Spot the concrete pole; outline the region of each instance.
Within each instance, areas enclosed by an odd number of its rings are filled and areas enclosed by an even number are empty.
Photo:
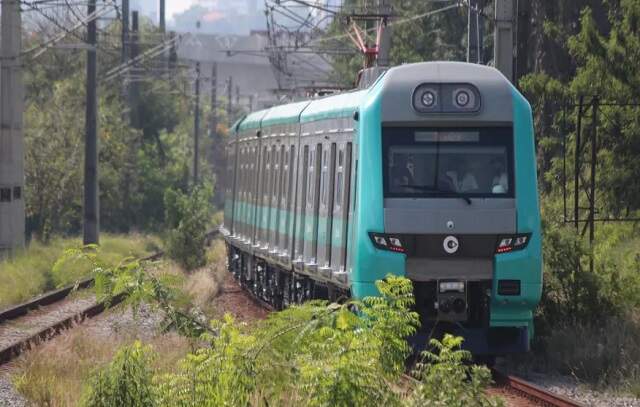
[[[514,42],[514,0],[496,0],[495,9],[494,53],[494,65],[508,80],[513,81],[513,63],[514,55],[513,48]]]
[[[199,156],[199,138],[200,116],[200,63],[199,60],[196,64],[195,94],[195,101],[194,124],[194,159],[193,168],[194,186],[198,184]]]
[[[23,110],[24,106],[24,88],[20,55],[21,51],[21,23],[20,2],[16,0],[3,0],[1,8],[1,35],[0,54],[1,58],[0,79],[0,257],[10,254],[13,249],[24,247],[25,237],[24,168]]]
[[[129,0],[122,0],[122,40],[122,48],[121,63],[126,63],[129,57],[129,18],[130,11],[129,4]]]
[[[98,179],[98,151],[97,128],[97,60],[96,50],[97,38],[96,20],[92,19],[87,26],[87,41],[90,48],[87,51],[86,80],[86,103],[85,126],[85,150],[84,173],[84,205],[83,244],[99,244],[99,202]],[[87,15],[94,13],[96,9],[96,0],[88,0]]]
[[[165,13],[166,13],[165,8],[165,0],[159,0],[159,28],[161,33],[164,34],[166,30]]]
[[[231,130],[231,126],[233,123],[232,111],[233,105],[232,96],[233,98],[233,80],[231,76],[228,77],[227,98],[228,98],[227,102],[228,106],[227,105],[228,126],[229,130]]]
[[[211,107],[210,130],[210,136],[215,137],[217,133],[217,71],[217,63],[213,62],[212,66],[211,81]]]
[[[134,79],[129,83],[129,97],[130,119],[131,126],[135,128],[140,128],[139,115],[139,83],[135,77],[137,76],[138,70],[134,64],[130,71],[133,75]],[[131,16],[132,18],[132,22],[130,52],[130,58],[133,59],[137,57],[139,53],[139,15],[138,11],[133,11]]]

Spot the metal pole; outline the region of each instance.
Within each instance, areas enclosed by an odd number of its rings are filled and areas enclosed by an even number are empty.
[[[597,142],[598,120],[599,99],[596,96],[593,100],[592,110],[593,114],[592,121],[591,152],[591,164],[589,204],[589,238],[590,246],[593,247],[595,229],[595,209],[596,179],[597,155]],[[591,271],[593,271],[593,258],[591,258]]]
[[[139,117],[139,85],[137,81],[131,81],[129,88],[130,118],[132,127],[136,128],[140,128]],[[130,46],[131,60],[137,57],[139,53],[139,48],[138,44],[139,36],[139,15],[138,11],[133,11],[131,16],[132,18],[131,42]],[[131,70],[133,74],[137,73],[137,69],[134,64]]]
[[[514,0],[496,0],[495,9],[494,53],[494,65],[507,79],[513,82],[513,38]]]
[[[96,49],[97,39],[96,22],[93,18],[87,25],[87,40],[89,47],[87,51],[86,86],[85,145],[84,178],[84,233],[83,240],[84,244],[99,244],[99,206],[98,183],[98,151],[97,128],[97,66]],[[96,11],[96,0],[89,0],[87,10],[88,16]]]
[[[21,23],[20,0],[3,0],[1,8],[1,35],[0,102],[0,257],[10,253],[12,249],[23,247],[25,239],[25,213],[23,192],[24,186],[24,151],[23,128],[24,90],[21,57]]]
[[[391,43],[391,28],[388,23],[388,17],[378,19],[378,24],[382,25],[381,30],[381,34],[377,58],[377,65],[379,66],[386,67],[390,65],[390,57],[389,59]],[[387,16],[391,14],[391,9],[390,0],[379,0],[380,14]]]
[[[581,133],[583,108],[584,97],[580,95],[578,107],[578,113],[575,145],[574,158],[574,219],[576,231],[577,233],[579,229],[579,186],[580,164],[581,140]]]
[[[193,168],[194,182],[194,186],[198,184],[198,172],[199,150],[199,129],[200,125],[199,123],[200,119],[199,115],[200,107],[199,109],[200,97],[200,62],[196,62],[196,68],[195,91],[195,102],[194,125],[194,161]]]
[[[129,0],[122,0],[122,49],[121,62],[126,63],[128,59],[129,55]]]
[[[233,81],[232,76],[229,76],[228,81],[227,96],[228,100],[227,107],[228,124],[229,130],[230,130],[233,123],[232,110],[232,103]]]
[[[217,133],[217,109],[216,111],[217,105],[217,63],[214,62],[212,65],[211,88],[211,120],[210,127],[211,137],[215,137]]]
[[[164,34],[166,29],[165,16],[165,0],[159,0],[159,28],[161,33]]]
[[[478,29],[479,21],[479,14],[477,9],[478,5],[478,0],[469,0],[468,7],[468,31],[467,58],[467,62],[474,63],[480,63],[479,54],[479,42],[480,42]]]
[[[521,77],[525,75],[528,69],[528,42],[530,30],[530,0],[517,0],[517,38],[515,75],[515,83],[517,83]]]

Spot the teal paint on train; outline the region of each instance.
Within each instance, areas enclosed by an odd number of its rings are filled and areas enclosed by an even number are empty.
[[[531,239],[526,249],[522,251],[497,255],[495,259],[495,274],[491,309],[490,326],[528,326],[531,339],[533,335],[533,312],[541,297],[542,285],[542,250],[540,216],[538,198],[535,150],[531,108],[528,102],[516,89],[512,87],[514,119],[514,140],[515,160],[517,232],[522,233],[531,233]],[[498,296],[497,291],[497,283],[498,279],[516,279],[521,280],[521,296]]]
[[[236,202],[237,207],[241,208],[239,212],[244,215],[239,216],[234,220],[245,225],[256,226],[253,221],[252,214],[256,209],[260,212],[266,213],[270,213],[272,217],[277,214],[272,207],[255,206],[255,205],[241,201]],[[285,234],[282,226],[289,218],[289,230],[293,231],[293,218],[294,214],[292,211],[277,209],[280,220],[280,226],[276,229],[275,222],[263,223],[257,225],[258,228],[272,232],[275,230],[278,233],[284,234],[288,237],[292,237],[290,233]],[[332,229],[341,231],[330,236],[332,246],[341,246],[343,239],[342,233],[344,220],[341,218],[332,218]],[[326,244],[329,237],[326,233],[322,234],[319,231],[317,240],[319,244]],[[324,216],[320,216],[315,220],[320,227],[326,226],[328,218]],[[310,241],[313,237],[310,229],[308,237],[304,237],[304,241]],[[311,218],[309,215],[305,218]]]
[[[351,117],[358,108],[367,95],[367,90],[360,90],[340,94],[312,101],[300,116],[300,122],[304,123],[334,118]]]
[[[310,103],[310,101],[302,101],[304,102],[291,103],[289,104],[276,106],[268,110],[266,115],[262,118],[261,125],[263,129],[270,126],[284,124],[295,123],[299,123],[300,115]]]
[[[356,185],[356,202],[355,217],[353,221],[354,229],[349,246],[354,249],[351,269],[352,294],[357,298],[379,294],[374,281],[382,279],[388,274],[404,275],[405,265],[405,255],[379,250],[374,247],[367,232],[384,232],[383,188],[382,171],[381,102],[381,92],[384,82],[384,78],[374,85],[360,105],[357,138],[358,171]]]

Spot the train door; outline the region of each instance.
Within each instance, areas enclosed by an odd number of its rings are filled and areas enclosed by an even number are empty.
[[[304,262],[304,240],[306,205],[307,200],[306,198],[307,186],[309,178],[310,146],[308,145],[304,145],[302,158],[299,162],[298,179],[296,206],[296,218],[294,236],[294,261],[301,264]]]
[[[318,222],[320,170],[322,155],[322,144],[316,144],[311,152],[309,165],[308,186],[306,197],[307,201],[306,208],[304,239],[304,260],[305,266],[315,267],[317,264],[317,246]]]
[[[326,148],[323,152],[322,163],[320,187],[320,202],[318,222],[318,266],[325,271],[329,271],[330,263],[332,235],[331,237],[332,226],[334,190],[333,186],[334,178],[336,154],[336,143],[331,143],[330,148]]]
[[[290,258],[291,244],[293,233],[294,211],[295,177],[296,150],[294,144],[291,144],[286,158],[286,185],[285,183],[286,193],[283,204],[283,209],[285,220],[283,227],[283,233],[281,242],[282,252],[281,254],[284,260],[284,257]]]
[[[351,156],[352,144],[348,142],[339,145],[335,174],[333,213],[331,238],[331,253],[330,266],[333,272],[344,272],[346,263],[346,251],[349,205],[350,180],[351,168]]]
[[[273,171],[274,173],[272,181],[271,203],[270,213],[271,211],[269,230],[270,235],[269,240],[269,250],[271,254],[277,254],[277,234],[279,222],[279,216],[280,198],[282,182],[283,154],[284,150],[283,146],[273,146],[274,158],[274,167]]]
[[[265,192],[265,182],[267,175],[266,169],[268,152],[267,147],[260,145],[260,151],[259,166],[257,184],[257,191],[255,201],[255,214],[253,235],[254,246],[258,246],[261,244],[262,232],[261,226],[262,218],[264,212],[262,206],[263,196]]]

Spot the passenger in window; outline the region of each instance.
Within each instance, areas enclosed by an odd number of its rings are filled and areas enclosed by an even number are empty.
[[[455,165],[451,159],[443,157],[443,160],[441,168],[443,169],[438,177],[437,189],[444,192],[458,192],[458,171]]]
[[[460,170],[459,173],[463,175],[461,180],[459,184],[459,192],[473,192],[478,190],[479,188],[477,181],[470,164],[466,161],[463,161],[460,166]]]
[[[414,191],[412,189],[407,187],[411,185],[415,185],[415,164],[411,156],[407,157],[403,154],[398,154],[393,157],[396,158],[396,162],[392,169],[393,176],[392,179],[392,188],[394,192]]]
[[[508,192],[508,177],[505,171],[505,166],[503,160],[497,157],[490,161],[491,170],[493,175],[492,184],[492,193],[497,194],[503,194]]]

